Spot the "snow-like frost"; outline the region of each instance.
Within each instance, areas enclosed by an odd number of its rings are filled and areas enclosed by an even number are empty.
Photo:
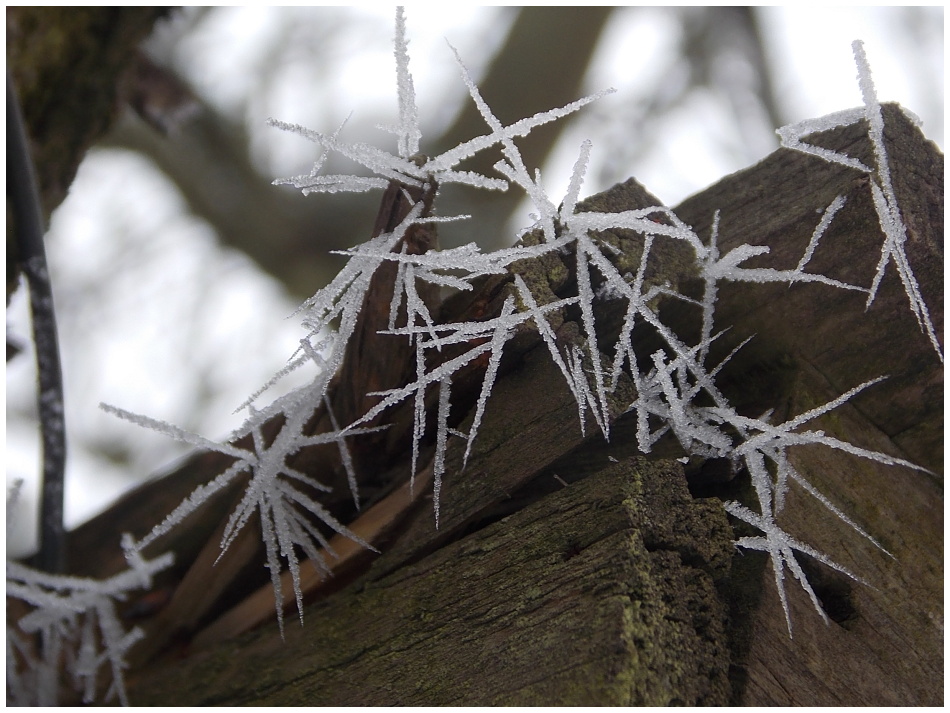
[[[802,272],[814,253],[819,241],[827,229],[830,225],[836,214],[844,205],[847,200],[842,196],[837,196],[825,210],[819,223],[812,235],[804,253],[800,261],[794,270],[797,272]]]
[[[792,636],[792,625],[789,606],[784,584],[784,573],[786,566],[808,595],[814,607],[827,625],[829,620],[807,578],[794,554],[796,550],[809,556],[861,583],[868,584],[863,580],[826,556],[794,538],[778,526],[770,514],[758,515],[744,506],[733,501],[724,503],[725,509],[735,517],[751,524],[765,533],[764,537],[741,537],[735,542],[738,547],[763,551],[769,554],[772,564],[777,589],[785,617],[790,637]]]
[[[326,378],[318,377],[310,388],[310,397],[289,400],[290,407],[281,411],[285,418],[282,428],[269,446],[265,444],[260,428],[263,422],[260,412],[249,406],[250,415],[244,429],[252,438],[253,452],[235,447],[228,443],[219,444],[165,423],[103,405],[104,409],[126,420],[236,458],[236,462],[207,484],[199,486],[160,523],[140,541],[130,546],[137,553],[168,532],[201,507],[211,496],[227,487],[245,473],[251,474],[242,499],[230,516],[222,534],[221,557],[225,553],[255,512],[259,514],[269,569],[276,596],[277,617],[283,633],[283,619],[279,556],[285,560],[293,576],[297,606],[302,619],[302,593],[299,586],[299,563],[295,548],[299,546],[322,572],[329,571],[314,544],[329,552],[328,543],[321,533],[311,525],[308,516],[312,515],[329,528],[370,549],[375,549],[335,519],[328,511],[293,484],[294,480],[314,490],[327,490],[326,486],[288,466],[287,459],[302,448],[310,445],[333,443],[345,451],[344,437],[375,431],[377,427],[308,435],[303,432],[315,405],[325,398]],[[348,454],[342,459],[353,473]],[[354,473],[350,479],[354,490],[356,486]]]
[[[408,44],[406,33],[405,17],[403,7],[397,9],[394,53],[396,61],[399,114],[400,121],[396,132],[399,138],[398,152],[400,156],[409,157],[419,153],[419,144],[421,137],[413,80],[408,67],[409,63]]]
[[[125,630],[116,608],[116,602],[125,600],[131,592],[149,590],[155,574],[169,567],[174,559],[170,552],[148,561],[131,547],[131,538],[127,535],[122,538],[129,569],[104,580],[50,574],[7,560],[7,596],[24,602],[31,611],[7,629],[7,675],[8,701],[18,705],[57,705],[61,688],[60,669],[65,658],[72,678],[85,703],[94,702],[102,668],[108,668],[110,684],[104,696],[105,700],[116,699],[125,706],[129,704],[123,677],[127,651],[145,635],[140,628]]]

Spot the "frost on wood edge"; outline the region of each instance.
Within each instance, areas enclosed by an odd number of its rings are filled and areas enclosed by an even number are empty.
[[[817,119],[813,119],[786,126],[777,130],[782,146],[816,156],[832,163],[843,165],[868,174],[873,201],[884,238],[881,254],[869,291],[867,308],[873,303],[886,268],[893,262],[906,293],[910,308],[922,332],[926,334],[941,362],[943,358],[942,347],[905,251],[907,232],[893,186],[884,137],[884,122],[882,110],[872,79],[870,67],[862,41],[854,40],[852,47],[858,71],[858,81],[864,103],[863,107],[842,111]],[[851,125],[862,120],[866,122],[876,164],[873,168],[850,156],[810,144],[802,140],[806,136],[833,128]]]
[[[260,515],[266,558],[276,596],[276,615],[284,632],[280,575],[284,563],[291,573],[298,611],[303,618],[297,547],[324,572],[330,571],[323,556],[334,557],[326,538],[309,518],[372,549],[297,485],[319,491],[327,489],[318,480],[287,465],[287,458],[305,446],[326,443],[338,446],[354,500],[358,503],[358,485],[346,439],[381,428],[363,425],[402,401],[413,402],[412,465],[415,473],[426,426],[426,391],[438,389],[434,465],[434,514],[438,524],[448,444],[453,438],[465,440],[463,463],[469,460],[507,342],[524,326],[533,325],[577,402],[580,427],[584,429],[588,413],[606,438],[617,412],[610,400],[622,378],[630,378],[638,396],[625,408],[636,415],[638,447],[647,454],[660,437],[671,433],[689,454],[729,459],[751,473],[759,513],[740,503],[725,503],[726,511],[763,532],[761,536],[739,538],[736,546],[769,552],[790,636],[792,628],[783,577],[789,570],[825,617],[794,555],[797,549],[860,581],[855,575],[783,530],[777,522],[791,481],[819,500],[832,514],[878,547],[878,543],[794,469],[786,456],[790,447],[816,443],[889,464],[915,468],[911,463],[860,448],[800,427],[874,383],[869,381],[818,408],[780,425],[739,415],[714,384],[723,363],[709,365],[719,282],[816,282],[815,288],[865,291],[870,306],[887,262],[895,261],[915,316],[942,359],[941,350],[903,249],[905,233],[889,176],[878,105],[860,43],[854,45],[866,107],[780,129],[783,145],[871,174],[875,203],[886,238],[879,267],[869,289],[805,271],[811,256],[845,199],[839,197],[826,207],[795,270],[742,267],[747,260],[768,251],[768,247],[742,245],[721,256],[717,245],[718,213],[706,241],[663,205],[614,213],[576,212],[593,144],[583,143],[564,199],[558,208],[543,188],[540,172],[527,169],[513,140],[605,96],[605,91],[506,126],[494,116],[453,48],[462,78],[489,131],[433,158],[417,157],[421,138],[402,10],[397,11],[395,46],[399,115],[396,154],[340,139],[342,128],[329,135],[271,119],[269,123],[320,145],[321,154],[309,174],[276,181],[309,192],[368,191],[391,184],[460,183],[487,190],[505,190],[514,184],[527,193],[536,211],[536,244],[523,243],[485,255],[475,244],[415,256],[393,250],[413,226],[457,218],[425,216],[418,203],[397,227],[347,251],[348,263],[336,278],[297,310],[308,333],[284,370],[240,407],[248,412],[244,426],[219,443],[153,419],[110,406],[102,407],[120,418],[236,459],[230,468],[198,488],[140,542],[125,541],[127,555],[141,563],[141,551],[182,522],[205,501],[244,474],[251,474],[242,499],[230,516],[220,545],[223,553],[256,511]],[[401,325],[391,318],[388,332],[412,340],[416,357],[415,381],[381,393],[377,405],[351,424],[337,424],[327,390],[340,366],[373,274],[386,262],[395,262],[399,269],[391,316],[404,304],[408,317]],[[519,274],[513,277],[517,299],[509,297],[497,316],[478,322],[437,324],[418,297],[417,281],[468,291],[477,276],[506,273],[515,262],[571,249],[577,257],[578,295],[542,303]],[[704,287],[701,299],[687,298],[667,286],[648,285],[643,277],[654,246],[667,239],[690,246]],[[878,168],[802,142],[802,136],[862,119],[868,120]],[[468,434],[449,427],[452,375],[481,357],[488,357]],[[689,346],[661,321],[652,304],[659,294],[691,304],[701,313],[702,327],[698,342]],[[596,337],[594,303],[606,299],[620,301],[626,307],[612,363],[602,363]],[[644,236],[642,258],[634,273],[621,273],[598,233],[621,228]],[[317,372],[309,385],[260,408],[254,405],[274,380],[309,363]],[[559,347],[547,315],[577,305],[586,343]],[[494,166],[503,179],[455,169],[459,162],[491,146],[500,146],[503,158]],[[665,344],[642,364],[629,344],[636,324],[649,324]],[[374,176],[322,175],[321,168],[331,150],[370,170]],[[124,701],[120,664],[130,638],[120,636],[108,656],[114,671],[113,691]],[[314,436],[303,433],[306,422],[321,404],[327,409],[334,430]],[[431,369],[426,366],[428,353],[463,343],[469,349]],[[285,423],[269,445],[260,428],[278,414]],[[46,581],[13,569],[29,592],[42,590]],[[72,611],[53,594],[54,610]],[[234,445],[242,438],[250,438],[251,450]]]

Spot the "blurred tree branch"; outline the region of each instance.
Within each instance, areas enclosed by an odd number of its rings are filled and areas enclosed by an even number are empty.
[[[151,158],[178,188],[192,212],[213,226],[223,242],[244,252],[300,299],[329,281],[343,262],[327,252],[346,248],[369,234],[377,197],[361,195],[337,195],[332,212],[319,201],[307,201],[271,186],[272,176],[263,176],[251,160],[247,128],[198,98],[200,112],[170,140],[157,135],[144,124],[131,119],[120,123],[102,145],[131,149]],[[669,63],[685,65],[687,81],[657,88],[648,102],[633,111],[645,137],[658,131],[666,117],[698,87],[708,86],[727,97],[743,135],[750,132],[771,143],[771,129],[785,121],[775,96],[756,12],[749,8],[689,9],[675,12],[682,29],[678,51]],[[479,82],[480,90],[502,120],[509,121],[573,101],[584,92],[583,81],[603,31],[613,16],[614,8],[532,7],[519,9],[504,42]],[[453,225],[456,244],[476,240],[489,249],[508,242],[502,232],[522,199],[516,192],[491,196],[492,212],[480,211],[484,194],[449,186],[439,198],[442,214],[479,214],[479,223]],[[476,106],[467,100],[454,121],[440,137],[428,141],[425,150],[434,154],[487,131]],[[567,124],[559,121],[542,128],[518,143],[528,165],[543,166]],[[489,175],[500,155],[488,153],[474,157],[466,167]],[[617,147],[624,163],[623,176],[649,142]],[[748,68],[736,77],[731,68],[738,55]]]
[[[242,126],[201,101],[197,118],[183,124],[171,140],[161,137],[143,123],[132,119],[121,122],[102,145],[134,150],[151,158],[178,188],[192,211],[214,227],[223,242],[246,253],[297,297],[306,297],[331,279],[343,262],[327,252],[346,248],[370,234],[378,196],[337,195],[332,212],[318,201],[302,201],[298,194],[272,187],[272,176],[262,176],[250,159],[248,134]],[[531,8],[521,8],[505,41],[479,84],[484,94],[502,120],[510,121],[578,99],[586,70],[612,8]],[[473,103],[469,101],[446,133],[424,149],[436,153],[488,130]],[[493,210],[489,216],[480,216],[479,239],[489,247],[503,242],[484,238],[498,234],[522,198],[513,191],[504,198],[492,194]],[[558,122],[535,132],[519,145],[528,164],[543,165],[566,122]],[[477,211],[481,192],[450,193],[440,198],[442,214]],[[499,154],[472,161],[471,168],[489,173]]]

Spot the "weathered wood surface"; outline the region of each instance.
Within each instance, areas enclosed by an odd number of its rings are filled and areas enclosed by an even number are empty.
[[[716,704],[728,702],[728,655],[725,645],[726,610],[713,585],[727,572],[732,552],[730,530],[718,503],[691,499],[675,462],[652,463],[629,461],[610,465],[595,476],[569,484],[525,509],[447,546],[418,562],[365,582],[309,609],[304,627],[291,626],[284,643],[269,630],[193,655],[186,664],[149,676],[134,687],[137,705],[220,705],[433,705],[584,704],[593,701],[616,705]]]
[[[875,302],[865,311],[866,295],[813,284],[721,285],[717,307],[717,324],[734,325],[721,349],[755,333],[751,351],[789,354],[816,367],[839,394],[880,375],[889,377],[855,402],[876,426],[892,437],[909,459],[939,474],[943,469],[943,366],[915,321],[893,261],[888,265]],[[873,206],[867,174],[782,148],[753,167],[726,178],[676,207],[676,213],[702,236],[708,235],[715,209],[720,211],[719,244],[723,254],[740,244],[768,245],[771,253],[748,260],[746,266],[792,269],[798,264],[823,211],[837,195],[846,198],[805,270],[864,287],[870,286],[884,241]],[[894,104],[884,104],[885,136],[895,194],[907,229],[906,253],[942,345],[943,341],[944,191],[943,155]],[[876,165],[864,122],[823,134],[815,143],[855,157],[869,165]]]
[[[745,705],[941,705],[943,701],[943,502],[941,486],[925,474],[865,460],[822,447],[808,446],[790,451],[792,465],[894,556],[888,556],[835,518],[819,502],[799,489],[793,489],[781,518],[791,532],[864,579],[863,585],[801,557],[814,587],[833,623],[825,625],[798,584],[789,575],[785,578],[791,606],[794,639],[789,638],[769,564],[757,584],[762,596],[747,622],[747,650],[740,656],[743,680],[736,694]],[[900,453],[893,440],[874,426],[858,407],[847,404],[810,425],[833,436],[875,450]],[[802,367],[788,395],[789,414],[799,414],[835,397],[839,392],[811,367]]]
[[[704,526],[697,526],[680,499],[638,511],[628,502],[644,476],[628,460],[635,450],[623,418],[615,422],[610,445],[580,435],[575,407],[560,375],[528,333],[496,387],[471,461],[459,472],[460,452],[453,450],[442,494],[442,528],[436,532],[430,507],[410,511],[404,531],[356,584],[308,608],[306,624],[281,643],[274,624],[204,651],[190,650],[130,674],[133,702],[277,703],[732,702],[744,704],[936,704],[942,701],[943,500],[936,478],[816,447],[792,449],[795,467],[893,554],[889,557],[835,519],[818,501],[794,489],[782,517],[789,531],[866,579],[864,586],[815,567],[808,570],[834,624],[825,625],[795,581],[786,577],[795,635],[789,638],[770,566],[754,553],[735,554],[726,578],[715,553],[723,542],[722,515],[696,500]],[[890,267],[876,302],[865,312],[864,298],[820,285],[726,285],[721,289],[717,325],[733,324],[720,349],[758,334],[721,375],[722,389],[753,416],[774,407],[775,423],[813,408],[871,377],[891,377],[810,426],[860,446],[904,457],[942,474],[942,365],[910,313],[902,287]],[[788,268],[796,266],[823,210],[837,194],[848,198],[810,264],[810,271],[868,286],[883,242],[866,180],[850,169],[784,150],[684,202],[676,212],[703,236],[719,208],[721,253],[740,242],[771,246],[759,264]],[[910,235],[906,249],[942,341],[943,335],[942,155],[893,107],[885,107],[892,177]],[[651,585],[658,569],[630,556],[632,542],[645,542],[668,526],[682,525],[672,562],[677,576],[709,579],[679,612],[653,619],[660,627],[648,637],[630,636],[632,613],[652,610]],[[571,260],[525,269],[533,285],[563,296],[572,289]],[[490,314],[508,288],[503,281],[487,281],[475,298],[448,306],[457,313]],[[632,209],[650,198],[630,181],[586,204]],[[741,499],[743,479],[718,484],[693,472],[694,493]],[[828,132],[825,144],[861,155],[868,147],[859,127]],[[697,314],[669,308],[663,316],[684,335],[698,328]],[[120,515],[141,535],[160,514],[125,510]],[[601,509],[566,503],[603,484]],[[565,546],[579,525],[590,543],[565,560]],[[579,330],[566,313],[559,334],[566,340]],[[666,488],[682,493],[682,483],[667,469]],[[728,626],[712,625],[719,611],[729,611]],[[604,303],[598,316],[609,326],[611,305]],[[77,537],[105,528],[106,516]],[[542,641],[546,655],[521,647]],[[729,672],[727,688],[719,685],[723,663]],[[560,484],[593,472],[590,482]],[[569,517],[576,505],[585,515],[579,523]],[[698,686],[698,671],[705,671],[708,687]],[[660,640],[670,657],[656,658]],[[148,503],[142,492],[125,501]],[[689,271],[677,281],[689,291]],[[158,489],[183,488],[173,479]],[[489,592],[479,586],[491,571]],[[681,514],[668,521],[669,507]]]
[[[819,567],[816,575],[842,622],[826,627],[814,614],[803,592],[791,581],[794,641],[788,639],[770,568],[762,575],[763,598],[752,617],[741,702],[751,705],[940,705],[943,699],[943,366],[909,311],[908,300],[892,263],[887,269],[876,300],[865,313],[865,296],[815,285],[756,286],[754,300],[742,286],[726,285],[721,288],[716,317],[737,327],[726,337],[729,344],[756,333],[749,357],[762,363],[793,363],[794,376],[786,391],[766,395],[772,406],[786,406],[788,419],[817,406],[869,379],[889,376],[842,407],[808,426],[857,445],[911,460],[935,472],[941,480],[902,468],[893,468],[820,447],[790,449],[793,465],[894,555],[893,560],[837,521],[820,503],[798,489],[782,514],[791,531],[868,581],[864,587]],[[865,178],[856,171],[782,150],[752,168],[729,177],[678,207],[677,214],[701,233],[715,206],[721,210],[720,243],[723,252],[742,242],[770,245],[771,253],[758,259],[760,265],[791,269],[798,261],[822,210],[839,194],[847,198],[807,269],[866,287],[880,257],[881,235]],[[895,105],[884,105],[885,130],[894,186],[909,235],[905,248],[940,339],[943,344],[943,158]],[[860,125],[833,132],[820,143],[874,164],[864,126]],[[756,373],[755,363],[742,365]]]

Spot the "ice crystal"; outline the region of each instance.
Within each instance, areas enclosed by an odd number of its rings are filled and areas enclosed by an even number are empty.
[[[131,592],[149,590],[154,575],[172,565],[173,555],[169,553],[147,561],[131,545],[131,540],[127,534],[123,539],[129,569],[104,580],[48,574],[9,560],[7,564],[7,596],[22,601],[29,609],[29,613],[19,618],[14,629],[7,628],[7,681],[9,701],[17,705],[57,705],[61,691],[60,666],[64,660],[84,703],[94,702],[101,669],[108,668],[110,683],[104,696],[105,700],[118,699],[124,706],[129,704],[123,677],[127,650],[145,635],[139,627],[125,631],[115,603],[126,600]]]
[[[307,446],[333,442],[345,450],[344,437],[377,430],[373,428],[338,431],[310,436],[303,432],[315,406],[324,396],[326,375],[324,371],[307,389],[284,401],[280,412],[285,418],[282,429],[268,446],[260,430],[263,423],[260,412],[249,405],[250,415],[243,429],[234,435],[234,440],[244,435],[251,435],[254,452],[227,443],[217,443],[157,420],[134,414],[112,406],[102,405],[104,410],[133,423],[235,458],[235,462],[210,482],[197,488],[142,540],[130,543],[130,549],[137,553],[179,524],[212,496],[225,488],[246,472],[252,473],[242,499],[229,518],[222,536],[221,546],[222,556],[255,512],[259,513],[269,569],[276,596],[277,617],[283,632],[283,620],[279,557],[284,558],[292,574],[298,610],[302,619],[302,594],[299,583],[299,561],[295,550],[298,546],[322,572],[329,571],[316,545],[333,554],[326,539],[311,523],[308,513],[330,528],[369,549],[374,548],[337,520],[307,493],[307,489],[324,492],[328,488],[315,479],[288,466],[287,458]]]

